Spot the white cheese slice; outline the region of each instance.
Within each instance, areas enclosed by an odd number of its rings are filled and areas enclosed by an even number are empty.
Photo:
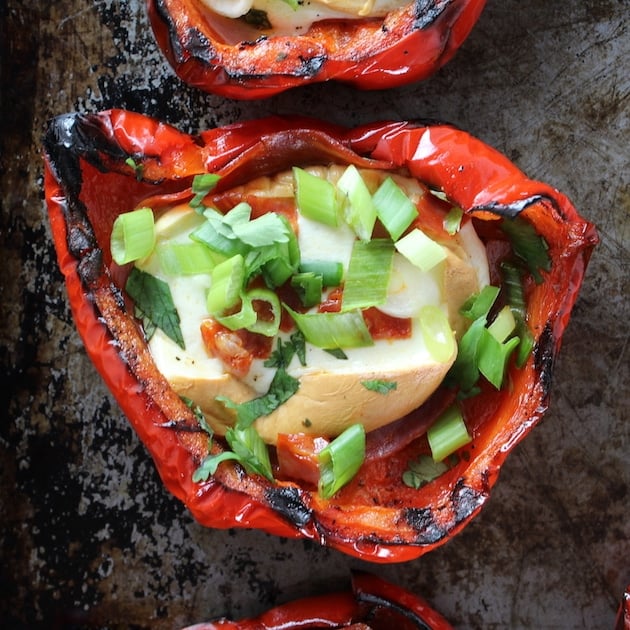
[[[296,10],[283,0],[200,0],[208,9],[219,15],[229,18],[237,18],[242,16],[252,9],[265,12],[268,20],[272,26],[271,33],[279,35],[294,34],[307,31],[310,26],[315,22],[327,19],[340,19],[372,17],[382,17],[391,11],[404,6],[408,3],[400,0],[302,0]]]
[[[278,434],[303,432],[333,437],[355,422],[361,422],[368,431],[393,421],[420,406],[441,383],[456,356],[456,345],[449,360],[442,363],[435,361],[427,349],[417,318],[422,306],[436,305],[444,311],[456,333],[461,333],[465,324],[457,312],[463,301],[488,283],[488,266],[484,247],[468,221],[449,247],[447,259],[429,272],[422,272],[397,253],[394,258],[394,268],[383,312],[399,317],[413,318],[411,339],[377,340],[372,347],[345,349],[345,361],[307,343],[305,367],[295,357],[287,371],[301,382],[298,392],[268,416],[257,419],[255,426],[265,442],[275,444]],[[203,410],[214,430],[220,435],[234,422],[235,413],[215,398],[222,396],[241,403],[266,393],[276,370],[264,366],[264,359],[255,359],[247,376],[241,380],[226,372],[222,361],[208,354],[200,333],[201,322],[208,317],[204,300],[211,281],[208,274],[167,278],[160,268],[158,257],[154,254],[138,266],[169,283],[180,317],[185,346],[184,351],[158,329],[148,344],[157,366],[178,393],[191,399]],[[332,228],[298,215],[298,239],[302,260],[330,260],[342,262],[347,268],[355,236],[348,226]],[[204,219],[186,207],[178,207],[169,211],[156,222],[158,243],[187,242],[190,231]],[[286,174],[255,180],[263,195],[287,196],[292,179]],[[382,380],[396,383],[396,388],[385,394],[369,390],[364,381]],[[416,180],[397,177],[397,181],[411,195],[416,192]],[[334,167],[317,171],[335,181],[343,170]]]

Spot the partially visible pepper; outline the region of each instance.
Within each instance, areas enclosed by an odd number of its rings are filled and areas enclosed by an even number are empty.
[[[485,0],[414,0],[380,18],[353,18],[318,21],[306,30],[294,35],[275,35],[258,32],[252,28],[250,33],[233,39],[225,35],[227,18],[212,14],[202,3],[191,0],[147,0],[149,17],[158,44],[179,77],[187,83],[203,90],[236,99],[252,99],[268,97],[294,87],[331,80],[347,83],[362,89],[385,89],[407,84],[427,78],[451,59],[469,34],[485,6]]]
[[[226,619],[196,624],[183,630],[291,630],[301,628],[355,628],[359,630],[390,630],[395,627],[399,630],[452,630],[451,624],[421,597],[369,573],[356,571],[352,575],[351,588],[343,591],[298,599],[273,608],[256,617],[234,621]]]
[[[595,228],[580,216],[566,197],[550,186],[528,179],[507,158],[466,133],[445,125],[426,125],[404,122],[379,122],[352,130],[305,118],[270,118],[240,123],[190,136],[138,113],[114,110],[90,115],[71,114],[52,120],[45,139],[45,191],[59,264],[65,277],[72,312],[90,357],[154,459],[165,486],[184,503],[199,522],[212,528],[248,527],[283,536],[309,538],[352,555],[378,562],[396,562],[415,558],[446,542],[469,522],[485,504],[505,458],[541,418],[547,407],[553,365],[593,247],[598,240]],[[549,270],[540,270],[540,284],[530,275],[525,284],[526,319],[533,350],[521,368],[511,362],[507,372],[509,386],[500,390],[482,382],[479,394],[460,403],[472,440],[457,463],[433,481],[415,489],[402,483],[409,461],[426,451],[426,429],[453,401],[455,391],[442,386],[424,405],[405,418],[367,434],[366,462],[353,481],[328,500],[299,480],[273,481],[259,475],[245,474],[239,464],[227,460],[201,484],[192,478],[208,451],[209,439],[190,406],[177,395],[155,365],[123,287],[125,270],[112,263],[108,240],[115,217],[141,203],[156,210],[196,198],[191,185],[196,174],[218,174],[217,192],[296,166],[334,163],[407,173],[438,191],[473,220],[493,257],[509,249],[509,238],[497,226],[515,216],[531,226],[548,247]],[[213,453],[224,448],[220,440],[212,440]]]
[[[616,616],[614,630],[630,630],[630,586],[629,584],[622,596]]]

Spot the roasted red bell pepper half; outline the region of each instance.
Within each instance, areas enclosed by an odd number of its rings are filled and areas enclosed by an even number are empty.
[[[286,27],[280,31],[248,24],[245,18],[229,18],[211,11],[212,0],[148,0],[148,14],[158,44],[179,77],[189,84],[205,91],[236,99],[251,99],[268,97],[298,86],[332,80],[343,82],[364,89],[386,89],[425,79],[450,60],[469,34],[483,10],[485,0],[402,1],[382,15],[361,17],[362,9],[336,11],[333,19],[319,19],[304,27]],[[295,16],[310,14],[308,7],[297,2]],[[320,13],[328,11],[327,0],[316,5]],[[335,5],[357,5],[357,2],[340,2]],[[286,7],[287,0],[277,0],[277,4]],[[248,14],[256,11],[256,2]],[[239,2],[234,5],[252,4]]]
[[[238,123],[190,135],[140,114],[115,110],[92,114],[65,114],[51,121],[45,139],[45,193],[60,269],[65,277],[70,305],[88,354],[152,456],[165,485],[204,526],[257,528],[284,537],[303,537],[377,563],[411,560],[442,544],[459,531],[483,508],[508,453],[525,437],[547,409],[553,365],[592,250],[599,238],[593,225],[581,218],[567,197],[548,185],[529,179],[504,156],[467,133],[447,125],[404,122],[380,122],[350,129],[304,118],[269,118]],[[418,489],[402,482],[410,461],[427,451],[425,431],[456,394],[444,385],[414,413],[367,435],[366,462],[349,484],[329,498],[323,498],[312,485],[295,480],[270,480],[258,474],[246,474],[240,464],[226,460],[206,481],[194,482],[193,475],[208,453],[208,440],[190,406],[177,395],[155,364],[124,288],[124,271],[111,262],[110,237],[115,217],[141,204],[157,209],[191,199],[194,176],[210,173],[220,176],[215,191],[228,191],[255,178],[299,166],[332,163],[402,173],[425,183],[472,219],[496,268],[509,242],[499,225],[517,218],[546,243],[549,264],[536,283],[530,274],[525,280],[525,319],[533,347],[523,367],[510,362],[507,369],[508,386],[499,390],[481,382],[479,394],[460,401],[472,439],[449,470]],[[219,451],[226,446],[217,438],[211,447]]]
[[[389,630],[394,627],[403,630],[449,630],[453,627],[443,616],[433,609],[423,598],[372,574],[358,571],[353,573],[351,587],[347,590],[299,599],[273,608],[256,617],[235,621],[224,619],[189,626],[186,630],[287,630],[298,628],[352,628],[356,630]]]

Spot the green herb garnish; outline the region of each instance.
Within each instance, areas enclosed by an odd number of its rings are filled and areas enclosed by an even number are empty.
[[[462,209],[460,207],[454,206],[447,214],[443,221],[443,226],[445,231],[451,236],[455,234],[460,230],[461,224],[462,219],[464,214]]]
[[[156,327],[160,329],[180,347],[185,350],[185,345],[180,325],[180,319],[173,301],[169,285],[160,279],[133,266],[127,281],[125,289],[144,317],[149,319]]]
[[[216,185],[220,179],[220,176],[212,173],[207,173],[205,174],[197,175],[193,178],[192,189],[194,196],[189,203],[190,206],[198,211],[203,210],[202,202],[205,197]]]
[[[325,498],[330,498],[356,475],[365,458],[365,430],[362,424],[354,424],[349,427],[322,450],[318,455],[320,470],[320,478],[318,486],[319,494]]]
[[[397,389],[397,382],[393,381],[388,381],[377,379],[367,380],[361,381],[361,383],[366,389],[385,395]]]
[[[409,468],[403,474],[402,479],[404,484],[414,489],[418,489],[437,478],[448,470],[448,465],[442,461],[436,462],[430,455],[424,454],[409,462]]]
[[[551,267],[551,259],[548,252],[549,247],[545,239],[536,232],[533,225],[521,217],[517,217],[513,219],[504,219],[501,223],[501,229],[508,236],[515,254],[524,261],[527,267],[534,278],[537,284],[542,283],[543,279],[540,271],[550,271]]]
[[[194,471],[192,479],[196,483],[207,481],[216,471],[220,463],[231,460],[240,463],[248,472],[262,475],[273,482],[273,474],[269,458],[267,446],[254,428],[244,429],[231,428],[227,430],[225,438],[232,450],[208,455],[204,458],[199,467]]]
[[[125,163],[133,169],[137,180],[140,181],[142,180],[144,169],[144,165],[135,161],[131,156],[125,160]]]

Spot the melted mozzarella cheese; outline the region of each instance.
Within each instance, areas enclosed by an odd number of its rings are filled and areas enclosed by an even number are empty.
[[[265,13],[274,33],[279,34],[290,34],[301,30],[305,31],[315,22],[327,19],[374,17],[383,17],[389,12],[408,4],[400,0],[302,0],[296,10],[283,0],[201,0],[211,11],[227,18],[237,18],[245,15],[251,10],[261,11]]]

